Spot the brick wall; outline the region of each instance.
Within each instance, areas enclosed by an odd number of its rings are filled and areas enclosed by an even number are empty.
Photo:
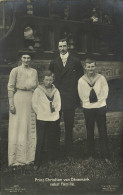
[[[6,134],[8,127],[8,105],[7,92],[8,74],[1,74],[0,77],[0,100],[1,98],[0,105],[0,127],[2,133],[3,131],[3,134]],[[101,62],[97,62],[97,66],[98,72],[104,75],[107,79],[108,80],[119,78],[123,79],[123,62],[104,62],[99,61]],[[115,112],[107,112],[107,121],[108,133],[109,135],[113,135],[120,134],[123,129],[123,112],[119,111]],[[86,138],[86,133],[85,122],[82,110],[83,109],[79,108],[76,111],[75,119],[74,124],[74,140],[82,139]],[[48,68],[50,61],[48,60],[36,60],[32,62],[32,67],[34,67],[38,70],[39,80],[41,80],[42,71]],[[61,136],[61,140],[65,139],[64,138],[64,124],[62,119],[61,123],[61,127],[62,131]],[[97,128],[95,125],[95,136],[98,136]]]
[[[107,80],[113,80],[111,79],[122,78],[123,80],[123,62],[119,62],[115,61],[117,62],[112,61],[114,62],[104,61],[98,61],[96,62],[97,66],[97,72],[98,72],[105,76]],[[39,76],[39,80],[40,78],[41,72],[46,69],[47,69],[50,63],[50,60],[36,60],[32,63],[32,67],[34,67],[38,70]],[[83,66],[83,61],[81,61],[81,62]]]
[[[112,62],[107,61],[109,62],[105,61],[97,61],[97,68],[98,72],[105,76],[107,80],[113,80],[111,79],[122,78],[123,80],[123,62],[116,62],[112,61]]]

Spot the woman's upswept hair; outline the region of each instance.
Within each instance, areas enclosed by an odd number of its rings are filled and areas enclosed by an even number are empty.
[[[32,58],[34,58],[35,54],[36,54],[35,50],[32,50],[28,48],[24,48],[18,51],[18,57],[21,58],[23,54],[24,55],[28,55]]]

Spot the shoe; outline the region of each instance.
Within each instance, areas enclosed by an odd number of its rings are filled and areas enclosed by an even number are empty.
[[[105,158],[104,161],[109,165],[111,165],[111,161],[109,159]]]
[[[40,165],[34,165],[33,169],[35,170],[33,171],[37,171],[40,167]]]

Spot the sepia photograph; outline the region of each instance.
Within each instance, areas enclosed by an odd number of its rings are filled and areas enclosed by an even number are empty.
[[[123,0],[0,0],[0,163],[1,195],[106,195],[108,194],[123,195]]]

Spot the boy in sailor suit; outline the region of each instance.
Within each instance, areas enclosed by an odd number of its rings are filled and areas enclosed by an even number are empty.
[[[43,83],[36,88],[33,94],[32,101],[32,106],[37,116],[37,141],[35,159],[35,164],[36,166],[40,166],[40,164],[43,158],[43,154],[46,149],[47,151],[47,156],[48,160],[54,160],[56,156],[57,152],[57,129],[59,116],[59,112],[61,108],[61,101],[59,92],[57,88],[52,84],[54,80],[54,76],[52,72],[48,70],[44,72],[43,77]]]

